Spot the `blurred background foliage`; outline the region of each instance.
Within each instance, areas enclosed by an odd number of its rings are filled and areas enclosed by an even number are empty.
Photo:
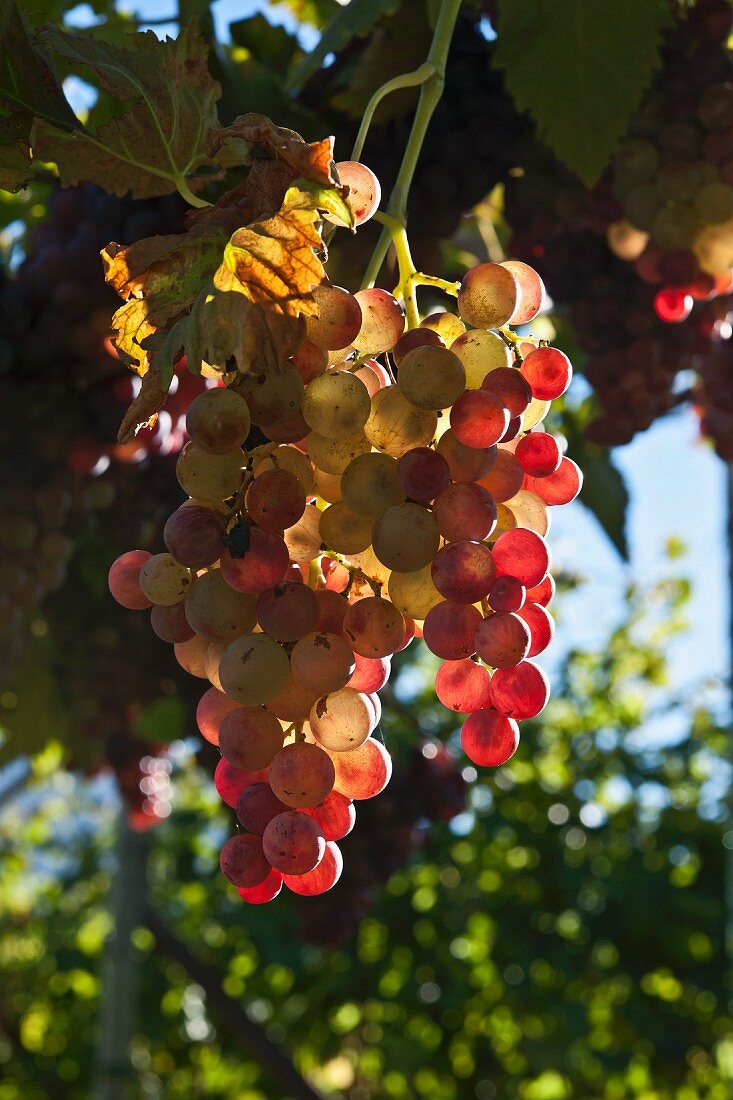
[[[30,616],[30,647],[0,695],[7,767],[0,777],[0,1100],[211,1097],[263,1100],[302,1095],[387,1100],[728,1100],[733,1082],[733,1030],[725,939],[724,865],[733,842],[727,803],[731,777],[727,703],[717,682],[680,686],[669,666],[684,638],[690,594],[679,545],[668,546],[667,579],[653,586],[630,583],[602,645],[568,651],[554,670],[553,699],[540,721],[529,722],[518,755],[497,773],[478,775],[458,759],[457,720],[434,701],[431,659],[414,644],[400,656],[399,673],[386,696],[382,733],[397,762],[394,782],[378,800],[360,807],[357,831],[344,841],[345,876],[324,899],[281,898],[265,910],[244,906],[217,874],[217,851],[232,825],[212,790],[213,752],[194,738],[190,689],[160,644],[108,603],[104,585],[107,561],[133,541],[152,542],[167,508],[170,456],[155,450],[113,474],[115,496],[72,532],[73,553],[58,586]],[[276,6],[189,0],[178,9],[148,2],[134,14],[106,0],[76,6],[55,0],[27,11],[32,23],[60,22],[117,40],[139,26],[175,33],[177,20],[196,15],[215,46],[212,66],[223,85],[222,118],[257,109],[313,139],[330,130],[345,151],[375,85],[422,62],[437,4],[420,0],[289,0]],[[536,141],[533,125],[515,106],[490,58],[497,4],[466,2],[454,44],[445,95],[426,143],[411,203],[410,237],[418,264],[448,276],[500,252],[510,238],[500,183]],[[554,422],[588,475],[583,500],[623,556],[628,493],[610,451],[584,435],[597,401],[581,382]],[[0,191],[0,235],[8,285],[45,226],[59,222],[58,191],[50,169],[17,196]],[[388,190],[399,164],[416,95],[406,90],[381,107],[365,155]],[[151,210],[87,193],[87,250],[96,258],[98,233],[122,223],[131,240],[150,231]],[[334,247],[335,279],[351,285],[367,263],[377,229]],[[134,957],[115,969],[113,928],[125,904],[113,886],[119,862],[131,896]],[[81,110],[100,122],[112,107],[70,65],[65,86]],[[555,308],[547,328],[582,367],[585,353],[566,309]],[[115,1031],[133,1034],[130,1063],[116,1063],[104,1046]],[[622,5],[630,22],[654,10],[652,39],[665,24],[666,5]],[[94,267],[86,278],[89,308],[112,308]],[[564,576],[558,603],[561,636],[564,608],[584,578]],[[63,394],[70,417],[88,394],[76,381]],[[174,203],[151,212],[172,232],[180,212]],[[306,1092],[284,1083],[279,1058],[292,1062]],[[94,426],[110,442],[115,405]],[[3,325],[18,305],[12,294],[0,302]],[[27,370],[32,393],[47,377]],[[164,807],[146,821],[141,805]]]

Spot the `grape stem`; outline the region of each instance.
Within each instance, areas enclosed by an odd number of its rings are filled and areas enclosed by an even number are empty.
[[[192,206],[198,209],[209,208],[212,204],[194,194],[189,187],[185,177],[180,176],[175,178],[175,183],[178,191],[182,198]]]
[[[393,292],[395,297],[404,300],[408,329],[416,327],[420,321],[416,292],[417,286],[433,286],[456,298],[460,288],[460,283],[425,274],[417,271],[412,258],[405,226],[396,217],[378,210],[373,219],[383,225],[389,232],[394,247],[399,269],[399,282]]]
[[[426,62],[435,71],[421,83],[419,101],[399,172],[387,206],[387,213],[396,219],[404,229],[407,213],[407,198],[425,137],[432,115],[442,95],[445,79],[446,62],[455,24],[462,0],[442,0]],[[363,288],[373,287],[392,241],[389,229],[384,227],[373,253],[362,283]]]
[[[351,155],[352,160],[359,161],[374,114],[380,102],[389,94],[398,90],[419,85],[423,83],[435,74],[436,70],[432,64],[426,62],[411,72],[399,75],[386,82],[377,89],[370,99],[361,122]]]

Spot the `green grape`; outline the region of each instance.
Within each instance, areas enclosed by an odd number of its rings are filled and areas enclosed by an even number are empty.
[[[190,497],[207,504],[217,504],[233,496],[241,486],[244,461],[243,451],[237,449],[222,455],[210,455],[202,451],[193,443],[189,442],[182,451],[177,462],[176,473],[180,486]]]

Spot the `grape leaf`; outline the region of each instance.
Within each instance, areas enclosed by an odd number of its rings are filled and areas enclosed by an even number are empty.
[[[49,25],[40,32],[41,42],[69,61],[92,68],[100,88],[121,104],[120,112],[92,133],[79,129],[66,134],[41,120],[36,124],[35,143],[37,156],[57,163],[62,183],[66,186],[88,179],[114,194],[145,198],[171,193],[178,183],[207,164],[206,145],[207,133],[218,125],[215,105],[221,88],[210,76],[207,65],[208,47],[193,23],[183,29],[178,39],[161,41],[152,31],[130,35],[130,49],[85,36],[68,33]]]
[[[539,135],[552,149],[554,153],[590,187],[596,182],[623,134],[658,63],[661,33],[671,17],[668,0],[566,0],[562,3],[550,3],[546,0],[499,0],[495,64],[505,71],[507,86],[520,110],[528,111],[536,123]]]
[[[340,10],[339,0],[282,0],[283,5],[289,9],[299,22],[305,22],[323,28]]]
[[[208,147],[209,154],[223,167],[234,167],[252,163],[254,146],[259,146],[268,159],[282,161],[292,169],[296,175],[311,179],[326,186],[336,186],[336,180],[332,173],[333,155],[333,137],[314,143],[307,143],[294,131],[274,125],[268,117],[254,112],[239,116],[230,126],[212,131],[209,138]]]
[[[348,4],[340,9],[324,30],[320,40],[314,49],[299,60],[292,68],[286,85],[289,92],[296,95],[313,75],[321,69],[326,58],[331,53],[339,53],[353,38],[366,36],[383,16],[395,13],[400,8],[401,0],[351,0]]]
[[[36,118],[44,119],[52,125],[68,130],[78,128],[79,124],[44,53],[31,41],[19,10],[14,0],[0,0],[0,39],[2,46],[0,53],[0,102],[5,106],[11,106],[24,112],[29,119]]]
[[[278,72],[284,71],[298,48],[298,40],[283,27],[271,24],[262,13],[258,13],[249,18],[239,20],[230,24],[229,29],[233,42],[238,46],[243,47],[257,60],[264,63],[267,67]]]

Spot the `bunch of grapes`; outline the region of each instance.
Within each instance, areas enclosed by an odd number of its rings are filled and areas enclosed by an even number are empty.
[[[169,517],[164,530],[165,553],[130,550],[110,567],[109,590],[124,607],[150,610],[151,626],[189,673],[210,683],[197,708],[201,734],[222,752],[214,780],[224,802],[235,809],[241,829],[221,849],[221,869],[247,902],[269,902],[285,886],[297,894],[316,895],[331,889],[342,872],[339,842],[354,826],[355,803],[378,795],[388,783],[393,765],[383,744],[374,735],[381,716],[379,693],[390,673],[390,657],[421,633],[429,649],[443,660],[435,690],[445,706],[468,715],[461,734],[464,751],[478,765],[499,765],[511,757],[519,742],[518,720],[538,715],[547,702],[550,685],[533,659],[552,639],[550,556],[546,541],[550,507],[571,501],[581,489],[581,473],[542,426],[552,400],[566,391],[573,373],[567,357],[557,349],[515,335],[510,325],[525,325],[538,314],[545,288],[530,266],[511,261],[474,266],[456,289],[458,313],[435,313],[406,331],[403,307],[391,293],[379,288],[351,292],[326,282],[313,291],[317,314],[306,318],[305,341],[280,371],[239,374],[229,387],[212,388],[192,401],[185,420],[190,440],[177,461],[177,479],[188,499]],[[365,165],[344,161],[337,166],[359,225],[373,215],[379,201],[380,183]]]
[[[49,219],[29,234],[26,257],[14,274],[0,275],[0,366],[6,378],[7,427],[0,445],[3,451],[0,518],[1,574],[0,617],[4,630],[0,664],[6,682],[26,649],[29,626],[46,596],[62,587],[75,546],[118,500],[129,480],[140,485],[151,463],[177,451],[183,445],[182,414],[203,383],[186,372],[177,381],[179,389],[153,433],[121,447],[115,441],[116,425],[135,388],[109,343],[109,321],[114,295],[103,282],[99,250],[111,237],[130,241],[153,232],[171,232],[182,227],[182,202],[177,199],[137,202],[107,196],[92,186],[56,191],[49,202]],[[129,529],[140,528],[140,513]]]
[[[336,896],[319,902],[311,900],[300,906],[300,930],[304,941],[327,947],[336,947],[350,938],[371,910],[381,889],[391,876],[408,863],[413,853],[430,841],[432,823],[449,821],[466,808],[466,785],[455,758],[446,747],[431,740],[412,746],[396,770],[392,780],[378,799],[366,801],[360,808],[360,828],[351,832],[343,844],[345,861]]]

